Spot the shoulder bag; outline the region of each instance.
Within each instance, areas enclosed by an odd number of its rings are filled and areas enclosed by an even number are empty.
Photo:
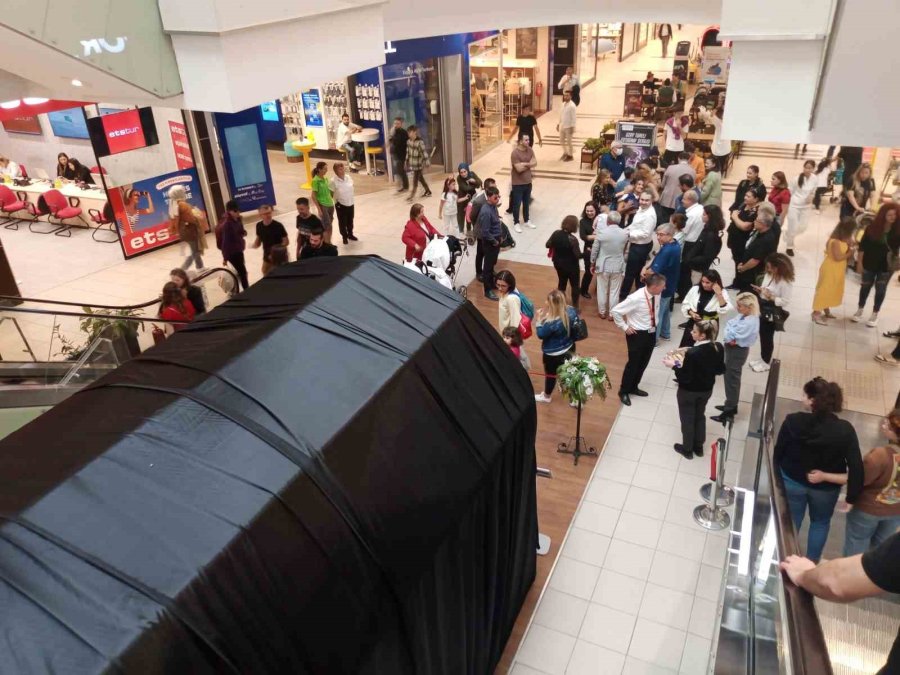
[[[775,332],[784,332],[785,321],[789,318],[790,314],[788,311],[777,305],[773,302],[765,300],[760,300],[760,319],[774,324]]]
[[[570,336],[574,342],[582,341],[588,337],[588,328],[586,323],[581,316],[577,316],[570,324]]]

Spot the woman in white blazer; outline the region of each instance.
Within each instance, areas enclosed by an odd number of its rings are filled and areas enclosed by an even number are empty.
[[[695,323],[701,321],[711,321],[718,328],[719,317],[724,315],[733,308],[728,293],[723,287],[721,276],[716,270],[707,270],[702,275],[699,283],[689,289],[681,304],[682,312],[688,321],[679,347],[693,346],[691,332]]]

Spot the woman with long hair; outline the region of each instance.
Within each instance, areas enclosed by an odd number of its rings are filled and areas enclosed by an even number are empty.
[[[870,200],[876,189],[876,185],[872,175],[872,169],[870,164],[864,162],[856,170],[849,185],[843,192],[840,212],[841,218],[852,217],[859,215],[866,211]]]
[[[688,459],[703,457],[706,434],[706,421],[705,408],[714,388],[716,376],[724,372],[724,349],[715,339],[716,326],[710,322],[700,321],[693,326],[692,335],[695,344],[685,352],[682,360],[668,355],[663,361],[664,365],[674,369],[675,377],[678,383],[677,400],[683,442],[674,444],[675,451]]]
[[[877,327],[878,315],[886,295],[887,286],[893,272],[888,263],[888,255],[896,256],[900,247],[900,204],[884,204],[873,219],[869,221],[859,242],[859,248],[856,258],[856,271],[862,276],[857,310],[851,318],[853,322],[861,322],[868,296],[874,284],[875,290],[873,312],[866,324],[870,327]]]
[[[185,186],[178,184],[171,187],[167,194],[169,204],[170,232],[177,233],[182,242],[188,245],[190,252],[181,268],[187,270],[193,262],[197,270],[203,269],[204,265],[201,255],[206,247],[205,234],[202,219],[188,201]]]
[[[708,204],[703,207],[704,212],[702,216],[703,228],[694,246],[690,247],[682,259],[682,264],[691,269],[691,283],[695,284],[699,282],[702,273],[711,268],[719,255],[722,245],[722,233],[725,228],[724,216],[721,208],[714,204]]]
[[[95,182],[92,176],[89,168],[81,164],[80,161],[75,158],[70,158],[68,162],[68,167],[72,176],[71,180],[80,183],[91,184],[92,186]]]
[[[153,214],[155,210],[150,193],[145,191],[139,191],[132,188],[127,189],[123,189],[123,201],[125,213],[132,233],[138,230],[137,226],[141,216]],[[140,207],[140,200],[142,197],[146,199],[146,207]]]
[[[170,281],[176,284],[185,293],[185,297],[190,301],[195,311],[195,315],[198,316],[206,312],[206,307],[202,289],[198,286],[192,284],[191,280],[185,271],[180,268],[175,268],[170,271]]]
[[[70,157],[65,153],[61,151],[58,155],[58,163],[56,169],[56,173],[57,177],[67,180],[74,180],[74,171],[69,166]]]
[[[581,297],[588,299],[592,299],[589,290],[593,275],[591,271],[591,264],[590,260],[593,243],[596,237],[595,228],[598,211],[593,202],[589,201],[584,206],[578,226],[579,236],[583,243],[583,256],[585,270],[581,281],[580,290]]]
[[[159,318],[168,321],[176,321],[182,323],[166,323],[165,331],[170,334],[182,328],[188,323],[194,319],[196,313],[193,305],[187,298],[184,290],[173,281],[169,281],[164,285],[158,313]]]
[[[424,207],[421,203],[416,203],[411,206],[409,219],[405,226],[400,240],[406,245],[406,252],[405,257],[406,261],[420,260],[427,244],[435,237],[441,237],[440,233],[433,227],[425,216]]]
[[[570,356],[574,355],[574,342],[571,336],[571,325],[577,318],[577,313],[573,307],[567,306],[564,294],[558,290],[552,290],[547,297],[547,305],[537,310],[535,325],[535,333],[541,341],[545,379],[544,390],[534,396],[538,403],[550,403],[552,393],[556,383],[556,371]]]
[[[693,345],[692,331],[695,324],[701,321],[709,322],[715,326],[716,332],[713,337],[717,335],[720,318],[727,314],[732,308],[731,302],[727,292],[724,288],[720,274],[715,269],[710,269],[703,272],[697,285],[691,287],[686,294],[681,304],[682,313],[688,320],[680,345],[682,347]]]
[[[591,198],[595,206],[599,210],[602,206],[610,207],[615,204],[616,196],[616,184],[611,175],[610,171],[606,169],[600,169],[594,181],[591,186]]]
[[[476,194],[483,184],[479,176],[465,163],[458,164],[458,172],[455,178],[457,185],[457,223],[459,232],[462,233],[466,230],[465,213],[467,208]]]
[[[825,256],[820,266],[814,299],[812,317],[815,323],[822,325],[827,325],[826,318],[835,318],[830,311],[830,307],[842,305],[843,301],[847,263],[854,249],[853,233],[857,227],[853,219],[844,219],[839,222],[830,235],[826,245]]]
[[[791,194],[785,174],[781,171],[777,171],[773,173],[771,181],[771,187],[768,194],[767,200],[775,207],[776,216],[780,222],[784,211],[788,206],[791,198]]]
[[[760,203],[762,198],[759,192],[753,189],[748,189],[744,195],[743,205],[738,209],[731,212],[731,222],[728,227],[727,246],[731,250],[735,269],[735,277],[738,276],[737,266],[743,262],[748,239],[753,231]]]
[[[723,340],[725,351],[725,400],[722,406],[715,406],[722,414],[711,419],[721,422],[737,414],[743,369],[748,358],[750,348],[756,343],[759,333],[759,306],[757,298],[753,293],[746,292],[738,294],[736,301],[738,316],[732,318],[725,325]]]
[[[457,184],[457,180],[455,176],[450,176],[445,179],[442,187],[441,196],[438,210],[442,217],[444,234],[451,235],[458,231],[461,236],[464,232],[463,227],[457,225],[458,199],[459,197]]]
[[[773,253],[765,260],[765,273],[761,284],[752,286],[753,290],[760,299],[760,359],[751,360],[749,366],[755,373],[768,371],[774,349],[774,335],[776,331],[775,312],[787,312],[792,295],[795,273],[793,263],[785,254]]]
[[[795,238],[806,230],[811,206],[818,184],[814,171],[816,163],[811,159],[804,162],[802,171],[796,179],[790,182],[789,186],[791,197],[786,207],[787,213],[782,217],[786,223],[785,239],[787,255],[794,256],[793,246]]]
[[[578,218],[573,215],[567,215],[563,220],[559,229],[553,232],[546,243],[546,247],[549,251],[558,277],[558,291],[565,292],[567,285],[571,285],[572,305],[577,311],[579,302],[580,288],[579,282],[580,276],[580,261],[582,254],[575,233],[578,228]]]
[[[499,316],[499,322],[498,327],[501,333],[506,328],[512,327],[518,330],[521,320],[521,301],[519,296],[516,292],[516,279],[512,272],[505,270],[501,270],[495,274],[496,291],[499,298],[498,304]]]
[[[852,424],[837,417],[843,406],[843,394],[839,384],[816,377],[804,385],[801,400],[807,411],[788,414],[781,425],[773,453],[774,464],[781,474],[790,512],[796,531],[800,531],[807,509],[810,517],[806,557],[815,562],[821,557],[828,536],[831,518],[841,490],[840,486],[829,482],[812,482],[809,477],[814,470],[847,475],[847,503],[856,503],[863,486],[864,472],[857,434]]]
[[[831,164],[838,159],[835,157],[824,157],[816,166],[815,174],[817,181],[817,186],[813,200],[813,206],[817,213],[820,213],[821,199],[828,189],[828,182]]]

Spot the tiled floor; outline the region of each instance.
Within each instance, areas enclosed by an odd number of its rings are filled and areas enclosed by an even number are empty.
[[[672,444],[680,439],[672,374],[660,364],[664,348],[659,348],[641,385],[651,394],[622,409],[578,511],[512,670],[515,675],[562,673],[706,673],[715,633],[725,542],[722,534],[704,532],[690,517],[709,464],[703,460],[686,461],[673,453]],[[900,325],[900,289],[892,280],[877,330],[844,320],[855,311],[858,279],[848,274],[843,306],[834,310],[840,318],[823,327],[812,324],[808,316],[826,238],[837,219],[837,207],[829,205],[811,219],[809,230],[798,239],[794,261],[797,271],[791,318],[776,340],[776,355],[784,361],[779,395],[797,399],[803,382],[819,373],[844,384],[847,409],[879,414],[892,405],[900,384],[900,370],[880,366],[871,358],[878,351],[894,347],[879,331]],[[123,262],[119,247],[92,242],[88,232],[76,230],[70,240],[23,231],[2,231],[3,242],[23,294],[88,302],[141,302],[157,295],[170,270],[184,259],[176,246]],[[544,242],[566,214],[579,214],[589,194],[590,172],[580,170],[576,162],[562,163],[556,131],[558,107],[538,120],[546,142],[535,150],[538,159],[531,219],[538,227],[516,235],[517,247],[500,258],[548,266]],[[583,90],[575,141],[598,134],[602,125],[622,112],[622,84],[651,70],[659,74],[671,70],[671,61],[659,58],[658,42],[620,64],[608,59],[599,66],[598,81]],[[360,241],[341,248],[341,254],[375,254],[399,262],[403,252],[400,236],[410,205],[385,182],[385,190],[357,196],[357,230]],[[793,159],[793,147],[749,142],[725,182],[732,189],[750,163],[759,165],[766,180],[776,169],[797,175],[803,158]],[[749,401],[764,385],[765,375],[744,370],[741,411],[733,435],[731,458],[741,458],[748,425]],[[505,196],[510,146],[503,144],[472,165],[480,177],[496,176]],[[23,323],[39,354],[51,353],[50,322],[36,319]],[[260,277],[260,251],[247,251],[251,282]],[[423,202],[431,222],[438,223],[438,191]],[[279,209],[293,240],[293,209],[289,203]],[[0,351],[6,358],[5,339],[12,339],[9,324],[0,324]],[[460,273],[460,282],[468,282],[474,275],[471,256]],[[726,279],[731,279],[732,263],[723,249],[721,266]],[[881,151],[876,162],[876,178],[883,176],[887,153]],[[678,39],[694,39],[700,28],[679,32]],[[825,148],[809,147],[808,157],[819,158]],[[723,400],[720,383],[709,405]],[[739,465],[731,460],[726,475],[733,477]],[[710,426],[707,441],[713,440],[719,430]],[[207,264],[219,262],[211,250]],[[70,321],[65,330],[78,332]]]

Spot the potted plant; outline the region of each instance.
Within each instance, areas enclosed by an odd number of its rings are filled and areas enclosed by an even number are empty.
[[[599,157],[608,150],[608,146],[605,140],[601,137],[597,138],[590,138],[586,139],[581,150],[581,165],[587,163],[591,168]]]
[[[110,339],[119,362],[122,363],[141,353],[137,335],[139,327],[143,330],[143,326],[140,322],[127,320],[132,317],[141,316],[141,311],[132,309],[94,311],[92,307],[83,306],[82,311],[90,316],[82,318],[79,323],[80,330],[87,336],[84,343],[80,345],[60,333],[59,325],[54,325],[53,333],[63,343],[59,353],[69,360],[78,360],[96,339],[102,336]]]
[[[588,445],[580,433],[582,409],[585,403],[595,395],[605,400],[607,393],[611,388],[605,365],[601,363],[594,357],[574,356],[563,363],[558,369],[556,374],[558,388],[566,399],[577,408],[576,434],[567,442],[558,444],[558,452],[573,455],[576,466],[581,455],[597,455],[597,449]]]

